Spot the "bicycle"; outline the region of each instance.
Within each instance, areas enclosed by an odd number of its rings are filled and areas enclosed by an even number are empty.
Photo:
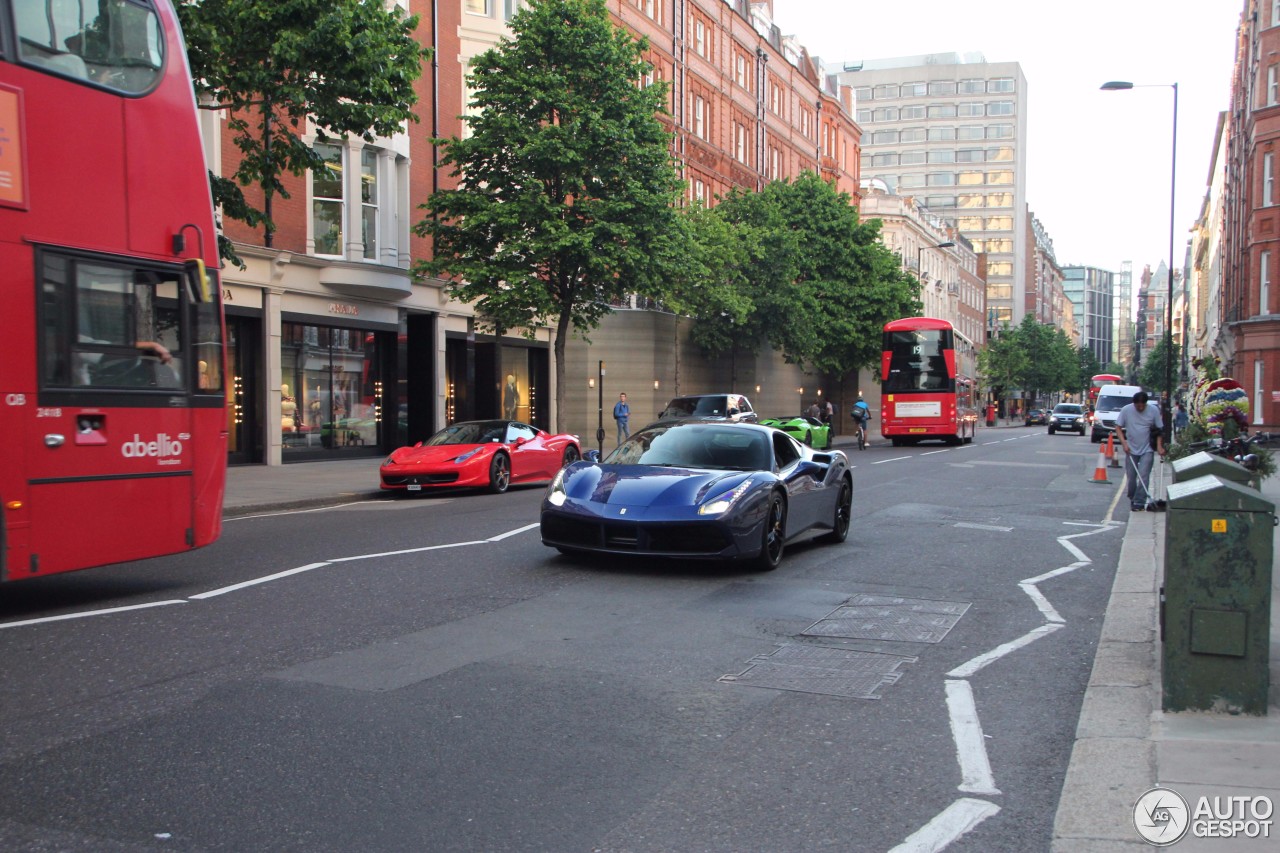
[[[1250,471],[1256,471],[1260,463],[1259,456],[1248,451],[1252,445],[1267,445],[1280,436],[1268,433],[1257,433],[1251,436],[1238,435],[1228,441],[1216,436],[1205,440],[1190,443],[1186,446],[1193,451],[1203,451],[1235,461]]]
[[[857,428],[857,437],[858,449],[861,451],[866,449],[866,438],[865,421],[859,418]]]

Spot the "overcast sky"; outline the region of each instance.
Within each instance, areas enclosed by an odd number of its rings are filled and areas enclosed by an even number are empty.
[[[784,34],[795,36],[832,71],[849,61],[942,52],[981,52],[989,62],[1019,62],[1028,85],[1027,202],[1049,233],[1059,264],[1084,264],[1117,271],[1124,260],[1132,261],[1136,278],[1147,263],[1154,269],[1169,258],[1171,165],[1173,134],[1173,82],[1178,84],[1177,169],[1175,217],[1175,266],[1182,263],[1188,231],[1197,218],[1206,190],[1218,112],[1228,110],[1235,35],[1244,0],[1077,0],[1068,4],[1037,0],[915,0],[909,3],[860,0],[774,0],[774,20]],[[1098,88],[1111,79],[1155,86],[1107,93]]]

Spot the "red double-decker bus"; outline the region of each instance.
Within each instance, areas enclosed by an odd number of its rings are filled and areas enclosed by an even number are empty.
[[[1099,391],[1103,386],[1110,385],[1124,384],[1124,380],[1121,376],[1112,374],[1098,374],[1091,377],[1090,384],[1088,391],[1088,402],[1090,406],[1095,405]]]
[[[220,533],[226,459],[224,331],[219,289],[210,271],[217,262],[217,241],[197,112],[181,31],[169,0],[13,0],[0,4],[0,316],[4,318],[6,350],[0,369],[0,580],[15,580],[181,551],[212,542]]]
[[[971,442],[975,433],[978,416],[974,398],[975,390],[973,379],[958,374],[952,324],[944,320],[922,317],[894,320],[884,326],[881,369],[881,432],[895,446],[930,439],[938,439],[954,444]]]

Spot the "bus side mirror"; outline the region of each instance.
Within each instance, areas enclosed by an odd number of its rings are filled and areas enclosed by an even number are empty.
[[[184,262],[184,271],[191,286],[190,295],[193,302],[204,303],[210,303],[214,301],[210,278],[205,264],[202,259],[191,259]]]

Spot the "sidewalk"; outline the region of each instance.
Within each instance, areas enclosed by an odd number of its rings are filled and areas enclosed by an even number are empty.
[[[1158,784],[1178,792],[1193,808],[1199,797],[1268,796],[1273,804],[1280,803],[1280,606],[1274,602],[1280,592],[1280,572],[1273,572],[1270,712],[1265,718],[1190,712],[1165,714],[1161,709],[1161,649],[1158,628],[1158,592],[1163,574],[1166,513],[1142,512],[1129,518],[1090,680],[1082,704],[1075,742],[1056,815],[1052,850],[1058,853],[1150,850],[1134,828],[1132,809],[1141,795]],[[277,466],[237,466],[228,470],[224,518],[383,498],[378,487],[379,457]],[[1232,853],[1280,849],[1280,816],[1276,814],[1270,839],[1227,838],[1212,840],[1186,837],[1176,845],[1179,851],[1223,850]],[[1280,474],[1262,484],[1265,498],[1280,506]],[[850,436],[838,436],[834,444],[855,458],[858,453]],[[1276,529],[1275,553],[1280,554],[1280,528]],[[1022,425],[1020,421],[1001,423],[1000,427]],[[888,444],[878,438],[871,446]]]

